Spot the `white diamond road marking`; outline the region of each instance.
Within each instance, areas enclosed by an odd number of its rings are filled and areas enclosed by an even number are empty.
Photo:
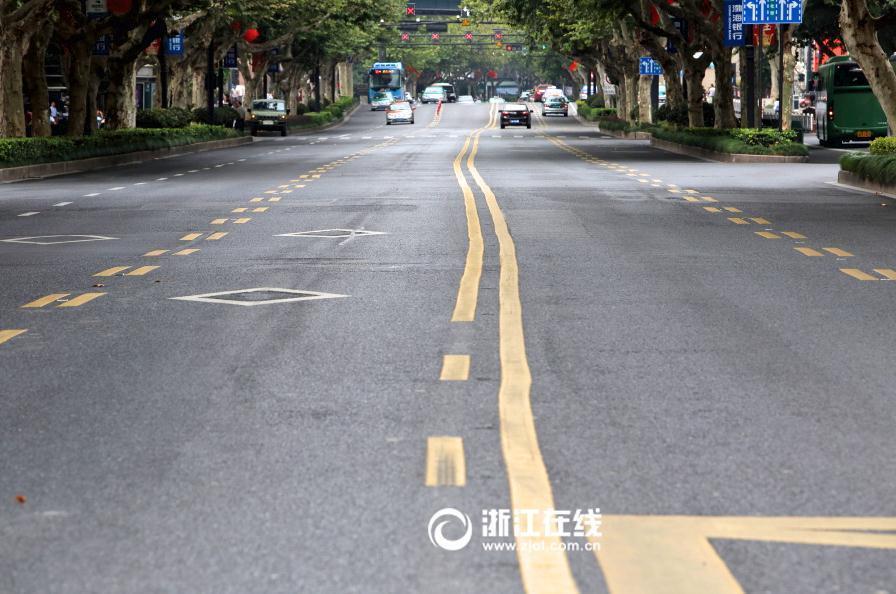
[[[197,295],[181,297],[174,297],[168,299],[206,303],[219,303],[244,306],[254,306],[316,300],[349,297],[345,295],[280,288],[266,288],[262,287]],[[221,296],[242,294],[256,292],[265,292],[282,293],[298,295],[297,297],[289,297],[259,301],[242,301],[217,298]]]
[[[88,242],[97,241],[114,240],[119,238],[94,235],[51,235],[49,236],[42,236],[22,237],[4,240],[0,240],[1,242],[43,245],[52,245],[69,243]],[[50,240],[60,238],[54,241],[40,241],[38,240],[50,239]]]
[[[33,216],[39,214],[39,211],[29,211],[31,212],[27,212],[17,215],[19,217],[28,217]]]
[[[379,232],[360,229],[355,230],[351,229],[323,229],[321,230],[315,230],[282,234],[274,235],[277,237],[299,237],[322,238],[342,238],[354,236],[361,236],[384,235],[388,233],[384,232]]]

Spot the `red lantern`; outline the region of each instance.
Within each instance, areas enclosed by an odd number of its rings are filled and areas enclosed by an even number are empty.
[[[112,14],[120,16],[126,14],[131,11],[132,5],[132,0],[107,0],[107,8]]]
[[[230,25],[231,30],[237,33],[241,31],[242,27],[242,23],[238,21],[233,21]]]
[[[251,29],[247,29],[243,35],[243,38],[246,42],[251,43],[255,41],[255,40],[259,38],[260,34],[258,30],[253,28],[249,28]]]

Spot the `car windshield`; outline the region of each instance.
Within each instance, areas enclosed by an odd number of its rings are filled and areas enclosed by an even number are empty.
[[[443,94],[443,92],[442,88],[427,88],[424,92],[425,95],[439,95]]]
[[[503,111],[517,111],[528,112],[528,108],[526,106],[518,104],[508,104],[503,107]]]
[[[834,87],[868,87],[869,83],[862,69],[856,64],[845,64],[836,66],[834,77]]]
[[[393,96],[389,93],[388,93],[379,92],[374,95],[374,101],[391,101],[392,97]]]
[[[258,101],[254,101],[252,105],[252,110],[271,111],[285,111],[285,105],[283,102],[266,100],[260,100]]]
[[[565,103],[566,102],[560,99],[554,98],[549,100],[548,99],[547,105],[550,107],[562,107]]]
[[[394,111],[411,111],[411,107],[409,103],[405,102],[397,102],[390,105],[390,109]]]

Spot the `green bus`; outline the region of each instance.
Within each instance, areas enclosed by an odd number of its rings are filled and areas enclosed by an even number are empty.
[[[887,119],[884,112],[872,91],[864,73],[858,64],[847,56],[839,56],[831,59],[819,68],[816,78],[817,95],[815,108],[819,143],[823,146],[839,146],[845,141],[870,141],[875,138],[888,135]]]

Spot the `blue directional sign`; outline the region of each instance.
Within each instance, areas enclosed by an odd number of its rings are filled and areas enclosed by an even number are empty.
[[[743,24],[776,24],[801,23],[803,15],[802,0],[743,0]]]
[[[223,64],[223,68],[238,68],[237,55],[237,50],[236,46],[232,46],[227,52],[224,57]]]
[[[640,57],[639,64],[639,75],[658,76],[663,74],[662,66],[657,61],[650,57]]]
[[[745,40],[743,26],[743,5],[742,0],[725,0],[724,9],[724,47],[740,47],[745,45]]]
[[[166,45],[165,54],[172,56],[182,56],[184,52],[184,34],[181,32],[176,35],[166,37]]]

